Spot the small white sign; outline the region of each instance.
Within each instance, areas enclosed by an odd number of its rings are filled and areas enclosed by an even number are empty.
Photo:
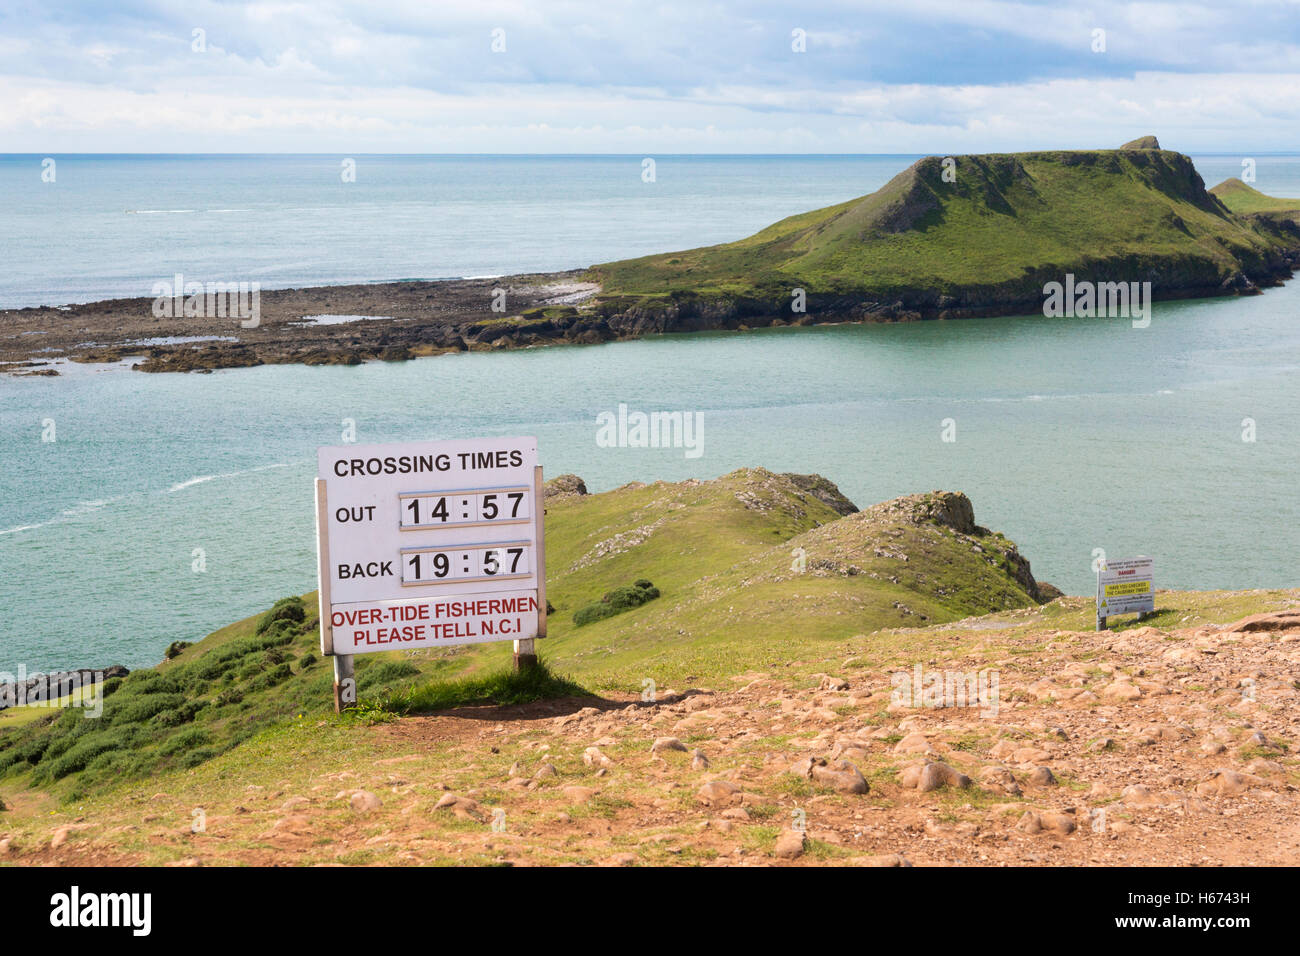
[[[318,449],[318,545],[320,549],[322,649],[325,654],[352,654],[386,650],[536,637],[538,630],[539,578],[542,529],[536,438],[526,437],[325,447]]]
[[[1154,612],[1153,560],[1147,556],[1130,559],[1107,560],[1098,568],[1097,601],[1097,616],[1103,618],[1121,614]]]

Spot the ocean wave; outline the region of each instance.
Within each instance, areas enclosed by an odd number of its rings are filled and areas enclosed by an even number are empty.
[[[164,493],[168,494],[177,492],[196,485],[206,483],[214,480],[239,477],[267,470],[290,467],[287,463],[276,463],[233,472],[202,475],[196,476],[172,485]]]
[[[74,517],[95,512],[105,507],[114,501],[121,500],[121,496],[115,498],[85,501],[78,502],[75,506],[62,512],[62,516]]]
[[[53,522],[42,522],[35,524],[23,525],[5,529],[0,529],[0,535],[5,535],[24,531],[37,529]]]

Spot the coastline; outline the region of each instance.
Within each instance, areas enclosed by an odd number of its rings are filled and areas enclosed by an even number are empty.
[[[272,364],[353,365],[369,361],[398,361],[453,352],[527,348],[563,344],[591,344],[668,333],[745,330],[771,326],[918,321],[1028,314],[1041,308],[1043,299],[1022,282],[1014,288],[977,288],[940,295],[936,290],[902,290],[880,298],[867,293],[808,294],[806,312],[793,314],[785,294],[761,297],[681,292],[658,296],[605,296],[591,269],[552,273],[295,288],[260,292],[259,323],[245,329],[237,317],[155,317],[152,297],[111,299],[77,305],[0,310],[0,372],[12,377],[57,376],[60,362],[96,364],[126,363],[134,370],[149,372],[198,372]],[[1254,295],[1291,278],[1300,261],[1299,250],[1268,276],[1236,276],[1217,284],[1190,278],[1155,283],[1153,299],[1164,300]],[[1096,265],[1075,270],[1083,277],[1097,271]]]

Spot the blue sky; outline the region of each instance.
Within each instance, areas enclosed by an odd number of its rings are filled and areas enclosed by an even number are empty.
[[[769,3],[501,0],[467,3],[367,0],[280,2],[0,2],[0,151],[7,152],[811,152],[920,153],[1112,145],[1146,132],[1183,151],[1300,150],[1300,0],[1238,0],[1230,3],[1016,2],[973,0]]]

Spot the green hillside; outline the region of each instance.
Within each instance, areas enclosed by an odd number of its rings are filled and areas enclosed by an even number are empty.
[[[1011,541],[975,525],[966,497],[942,492],[901,499],[860,512],[827,480],[751,469],[712,480],[630,485],[595,496],[564,491],[582,484],[557,478],[547,501],[548,595],[555,608],[543,650],[549,664],[592,691],[636,689],[648,675],[662,686],[690,678],[703,681],[782,663],[793,652],[884,628],[950,622],[970,615],[1035,605],[1041,592]],[[87,719],[78,707],[55,712],[23,707],[0,715],[0,775],[76,798],[116,782],[197,766],[272,726],[310,726],[330,715],[332,666],[318,655],[315,595],[286,598],[268,612],[219,630],[158,667],[108,682],[102,719]],[[522,688],[508,678],[510,644],[502,644],[358,656],[360,720],[471,701],[582,693],[582,688],[546,674]],[[662,596],[636,608],[578,627],[573,612],[643,578],[652,582]]]
[[[1278,198],[1263,193],[1237,178],[1230,178],[1211,188],[1210,193],[1220,200],[1229,210],[1238,215],[1248,215],[1258,213],[1283,213],[1300,214],[1300,199]]]
[[[774,307],[790,313],[791,288],[804,288],[813,308],[847,308],[896,303],[922,314],[966,311],[1041,300],[1042,285],[1068,272],[1102,281],[1151,280],[1157,296],[1213,293],[1239,273],[1262,285],[1285,271],[1284,253],[1300,249],[1300,240],[1240,216],[1208,192],[1188,156],[1157,148],[960,155],[949,164],[938,156],[920,160],[876,192],[842,204],[790,217],[738,242],[601,264],[590,271],[602,283],[607,309],[628,314],[666,298],[680,306],[695,296],[706,304],[695,309],[705,315],[723,302],[748,301],[751,312]]]

